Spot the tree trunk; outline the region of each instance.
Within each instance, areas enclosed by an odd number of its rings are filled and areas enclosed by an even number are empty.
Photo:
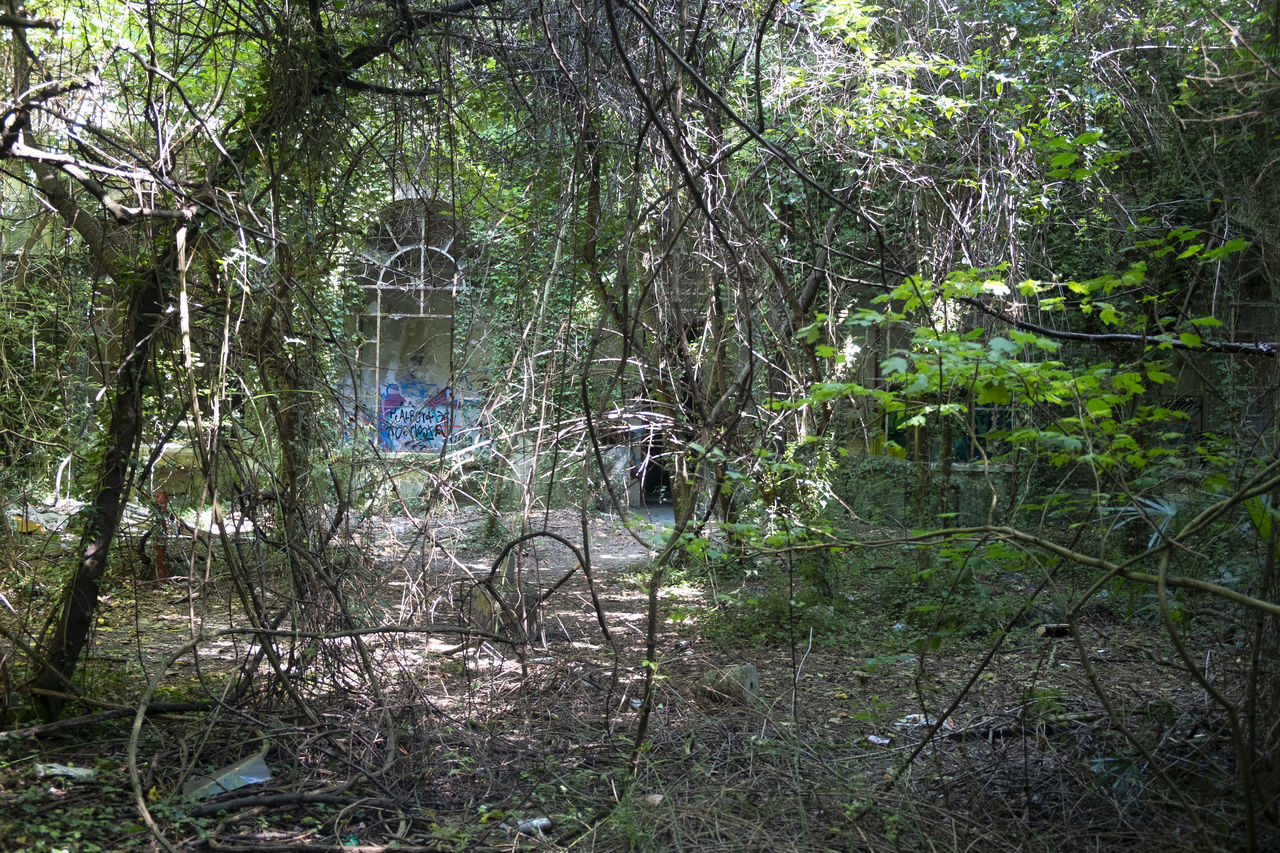
[[[157,274],[140,274],[132,284],[123,339],[129,344],[119,369],[95,498],[85,511],[79,562],[63,593],[62,609],[54,631],[44,647],[45,667],[34,677],[33,688],[60,693],[66,691],[88,638],[111,545],[117,531],[131,484],[131,467],[142,428],[143,383],[155,332],[161,321],[160,298],[162,291]],[[36,695],[45,719],[56,718],[64,701],[58,695]]]

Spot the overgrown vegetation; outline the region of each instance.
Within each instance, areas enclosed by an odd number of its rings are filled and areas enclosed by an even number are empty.
[[[0,114],[0,492],[8,521],[0,541],[0,849],[58,850],[298,847],[696,849],[732,844],[782,849],[1270,849],[1280,842],[1278,500],[1280,18],[1273,3],[936,3],[527,3],[213,2],[69,3],[0,10],[6,96]],[[261,754],[271,782],[207,799],[183,795],[193,776]]]

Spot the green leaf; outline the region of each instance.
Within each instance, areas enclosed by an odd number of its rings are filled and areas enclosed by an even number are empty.
[[[1255,531],[1262,542],[1270,542],[1272,538],[1272,521],[1276,519],[1277,515],[1269,500],[1264,496],[1256,496],[1244,502],[1245,507]],[[1276,543],[1276,556],[1280,556],[1280,542]]]
[[[975,383],[974,387],[977,393],[977,405],[1007,405],[1011,403],[1011,394],[1007,387],[1000,383],[980,384]]]
[[[1207,262],[1216,260],[1249,247],[1251,242],[1237,238],[1227,242],[1221,246],[1213,248],[1203,253],[1201,260]]]
[[[1220,494],[1225,493],[1229,485],[1229,482],[1226,474],[1222,472],[1215,472],[1206,477],[1202,484],[1202,488],[1212,494]]]
[[[1122,284],[1128,287],[1132,287],[1140,284],[1144,282],[1146,277],[1146,262],[1136,262],[1122,275],[1120,280]]]
[[[1184,332],[1179,334],[1179,339],[1183,345],[1192,348],[1199,348],[1202,344],[1202,340],[1199,335],[1189,332]]]
[[[1007,339],[1000,337],[995,337],[989,341],[988,346],[993,353],[998,353],[1004,355],[1014,355],[1019,349],[1018,345]]]
[[[1111,412],[1111,404],[1105,398],[1095,397],[1086,400],[1085,405],[1087,411],[1095,417],[1102,417],[1109,416]]]
[[[1137,395],[1142,393],[1145,389],[1140,377],[1134,373],[1121,373],[1112,376],[1112,386],[1119,392],[1130,395]]]
[[[824,321],[820,319],[812,323],[808,324],[797,331],[796,335],[797,339],[806,344],[812,344],[817,341],[821,333]]]
[[[886,359],[882,361],[881,366],[882,376],[888,376],[898,374],[905,374],[908,368],[908,364],[905,358],[894,356]]]

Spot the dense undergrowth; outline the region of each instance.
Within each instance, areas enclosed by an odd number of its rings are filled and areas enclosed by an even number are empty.
[[[220,705],[249,646],[219,654],[252,634],[224,634],[172,659],[148,703],[201,702],[201,711],[148,716],[134,733],[135,698],[195,627],[223,632],[244,622],[225,579],[217,570],[192,603],[185,579],[160,584],[114,575],[76,711],[91,714],[117,702],[127,709],[118,719],[87,719],[66,729],[5,734],[0,784],[3,850],[149,850],[152,836],[138,816],[137,794],[167,841],[182,849],[303,849],[386,844],[404,849],[710,849],[730,843],[774,849],[1112,849],[1155,844],[1172,849],[1237,849],[1243,826],[1226,721],[1167,646],[1164,626],[1139,589],[1101,588],[1084,607],[1076,595],[1092,578],[1078,567],[1055,571],[1048,585],[1034,563],[997,547],[939,550],[936,568],[921,573],[915,544],[719,562],[712,557],[731,542],[716,533],[697,559],[687,553],[663,590],[653,719],[633,773],[630,760],[646,665],[642,631],[651,558],[608,518],[593,520],[594,581],[613,633],[603,639],[580,574],[547,599],[534,643],[521,654],[496,642],[441,656],[444,625],[468,625],[459,592],[473,582],[455,560],[479,574],[495,552],[463,547],[418,563],[392,528],[369,530],[384,552],[350,602],[373,624],[402,628],[366,637],[379,676],[376,691],[351,658],[350,639],[296,639],[283,647],[307,667],[289,670],[316,721],[283,709],[266,680],[232,705]],[[1229,615],[1188,608],[1181,637],[1219,690],[1241,696],[1249,679]],[[30,540],[11,539],[9,554],[24,570],[8,574],[3,594],[28,621],[3,620],[9,632],[28,633],[47,609],[56,563]],[[203,801],[185,800],[180,787],[192,775],[262,751],[272,781]],[[759,700],[743,705],[703,687],[705,672],[746,662],[760,672]],[[568,569],[563,553],[524,553],[525,583],[552,584]],[[485,521],[473,515],[432,521],[437,540]],[[87,781],[36,775],[48,763],[93,769]],[[32,722],[10,706],[8,728]],[[577,519],[555,513],[566,532]]]

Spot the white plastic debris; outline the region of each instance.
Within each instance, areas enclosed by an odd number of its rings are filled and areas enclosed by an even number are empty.
[[[59,764],[36,764],[35,769],[36,777],[48,777],[53,776],[77,779],[88,779],[96,776],[96,770],[91,768],[75,767]]]
[[[891,739],[876,734],[872,734],[867,736],[866,740],[870,743],[882,746],[891,744]]]
[[[554,825],[549,817],[538,817],[519,821],[514,829],[518,834],[535,835],[541,836],[545,831],[549,831]],[[509,823],[504,822],[499,824],[499,828],[509,833],[513,829]]]
[[[194,776],[183,785],[183,796],[194,799],[202,799],[249,785],[268,781],[272,774],[265,762],[264,753],[258,753],[227,766],[208,775]]]
[[[535,818],[518,821],[517,828],[518,833],[527,834],[540,834],[552,828],[552,820],[548,817],[539,817]]]
[[[895,726],[904,727],[930,727],[935,724],[935,720],[927,715],[915,713],[907,715],[894,723]],[[950,731],[954,729],[954,721],[949,717],[942,721],[941,730]]]
[[[65,529],[69,520],[84,506],[83,502],[66,499],[51,505],[27,505],[23,506],[13,505],[6,507],[6,514],[19,532],[44,535],[50,532],[60,532]]]

